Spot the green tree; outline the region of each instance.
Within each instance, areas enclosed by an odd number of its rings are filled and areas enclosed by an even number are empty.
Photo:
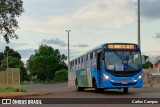
[[[146,62],[146,58],[147,60],[149,56],[143,55]]]
[[[9,40],[12,38],[16,38],[17,40],[18,36],[15,33],[15,29],[17,29],[19,27],[18,24],[17,20],[15,18],[20,16],[23,11],[24,13],[24,10],[22,6],[23,6],[23,4],[22,0],[0,0],[0,33],[4,38],[7,43],[9,43]]]
[[[143,70],[144,69],[148,69],[149,67],[150,66],[146,63],[142,65]],[[145,63],[146,61],[147,60],[149,56],[143,55],[144,57]]]
[[[22,81],[27,79],[27,73],[25,67],[24,69],[24,64],[21,60],[21,56],[17,51],[13,51],[15,50],[8,48],[10,47],[5,47],[4,53],[0,53],[0,57],[4,58],[0,60],[0,70],[5,70],[7,67],[7,51],[8,53],[8,64],[9,68],[20,68],[20,73],[21,79]]]
[[[52,80],[54,79],[55,71],[62,69],[67,69],[67,67],[64,61],[66,60],[66,56],[63,54],[61,55],[58,49],[53,49],[52,47],[45,45],[41,45],[38,50],[35,51],[35,54],[30,57],[28,61],[28,68],[31,74],[31,75],[35,76],[36,75],[38,79],[45,81]]]
[[[21,59],[21,55],[16,51],[12,49],[11,49],[7,46],[6,45],[4,52],[4,56],[7,57],[7,53],[8,51],[8,56],[10,56],[14,57],[18,59]]]
[[[59,70],[55,72],[55,80],[58,81],[64,81],[68,79],[68,72],[65,70]]]
[[[4,58],[4,55],[1,51],[0,53],[0,66],[1,64],[1,60],[5,59]]]

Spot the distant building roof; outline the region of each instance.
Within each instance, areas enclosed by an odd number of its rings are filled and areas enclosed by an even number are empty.
[[[159,62],[160,62],[160,56],[156,56],[158,57],[150,57],[146,59],[146,62],[151,62],[149,63],[155,64]]]

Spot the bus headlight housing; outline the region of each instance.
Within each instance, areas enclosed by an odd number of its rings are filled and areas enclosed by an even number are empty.
[[[108,80],[111,78],[107,75],[105,74],[104,74],[103,73],[104,78]]]
[[[141,79],[143,77],[141,75],[139,76],[138,77],[136,80],[137,81]]]
[[[141,74],[138,78],[139,79],[143,78],[142,77]]]
[[[138,78],[138,80],[142,78],[141,74]]]

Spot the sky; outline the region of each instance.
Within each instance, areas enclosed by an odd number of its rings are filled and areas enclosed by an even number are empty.
[[[1,53],[4,50],[5,46],[9,46],[20,53],[23,61],[27,60],[41,44],[45,44],[51,46],[55,49],[59,49],[61,53],[67,55],[68,38],[66,30],[71,30],[70,35],[70,55],[71,59],[79,55],[84,52],[104,43],[122,42],[131,43],[137,43],[137,9],[137,0],[23,0],[23,5],[25,12],[21,16],[17,18],[20,28],[16,30],[16,32],[20,39],[11,39],[10,43],[7,45],[1,36],[0,41],[0,49]],[[153,56],[160,56],[160,12],[159,14],[160,6],[160,0],[140,0],[141,10],[141,48],[142,54]]]

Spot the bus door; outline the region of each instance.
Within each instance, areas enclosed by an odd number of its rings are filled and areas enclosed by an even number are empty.
[[[102,82],[102,70],[101,72],[102,68],[102,52],[103,51],[99,50],[97,52],[97,75],[98,81],[97,81],[101,86]]]

